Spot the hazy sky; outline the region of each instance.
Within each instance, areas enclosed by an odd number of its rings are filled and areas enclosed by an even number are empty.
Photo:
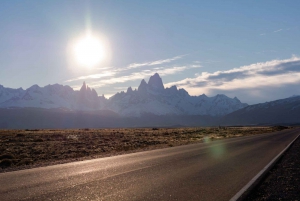
[[[110,0],[103,1],[65,0],[38,1],[30,0],[19,1],[9,0],[1,0],[0,5],[0,84],[6,87],[16,88],[21,87],[25,89],[34,84],[41,86],[58,83],[78,89],[84,80],[100,94],[110,96],[131,86],[135,89],[144,77],[147,82],[149,77],[156,72],[160,74],[166,86],[176,85],[187,90],[192,95],[199,95],[204,93],[210,96],[222,93],[230,97],[238,97],[241,101],[252,104],[291,96],[295,94],[300,94],[300,1],[296,0],[245,1],[190,1],[186,0],[178,1],[156,0],[147,1],[135,0],[118,1]],[[77,64],[70,48],[74,42],[88,30],[105,41],[105,60],[93,68],[86,68]]]

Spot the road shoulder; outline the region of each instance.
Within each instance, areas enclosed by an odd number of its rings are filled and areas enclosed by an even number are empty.
[[[245,200],[248,201],[277,200],[299,200],[300,196],[300,188],[299,190],[300,182],[300,178],[299,174],[300,170],[300,137],[299,136],[295,142],[292,145],[283,155],[279,161],[275,165],[266,175],[264,179],[254,188]]]

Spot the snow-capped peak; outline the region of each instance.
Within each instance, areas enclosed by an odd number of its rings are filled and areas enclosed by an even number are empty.
[[[209,98],[204,94],[200,96],[190,96],[185,89],[179,89],[175,86],[168,88],[164,88],[162,80],[157,73],[150,77],[148,85],[143,78],[138,88],[138,92],[128,89],[126,93],[119,93],[113,96],[109,101],[107,107],[111,110],[125,116],[138,116],[144,113],[150,113],[158,115],[174,114],[177,115],[224,115],[241,108],[248,106],[235,99],[231,99],[224,95],[220,94],[214,97]]]

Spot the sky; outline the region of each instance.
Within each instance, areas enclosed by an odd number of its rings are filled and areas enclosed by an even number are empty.
[[[148,81],[150,76],[157,72],[162,77],[165,87],[176,86],[187,90],[190,95],[202,95],[213,96],[219,94],[224,94],[232,98],[237,97],[243,102],[250,104],[265,102],[300,94],[300,11],[300,1],[296,0],[279,1],[275,0],[249,1],[225,1],[153,0],[149,1],[129,0],[125,1],[109,0],[104,1],[64,0],[41,1],[37,0],[1,0],[0,5],[0,85],[11,88],[27,88],[35,84],[42,86],[56,83],[70,86],[78,91],[84,81],[99,94],[109,97],[118,92],[126,90],[130,85],[133,89],[138,87],[142,79]],[[73,46],[88,30],[101,40],[105,53],[101,62],[91,68],[78,64],[73,53]]]

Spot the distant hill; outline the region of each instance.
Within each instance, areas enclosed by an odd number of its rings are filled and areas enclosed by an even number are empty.
[[[252,105],[246,107],[231,113],[221,118],[220,123],[223,125],[240,125],[263,124],[267,124],[271,125],[276,124],[300,124],[300,96],[294,96],[289,98],[277,100],[269,102]]]

